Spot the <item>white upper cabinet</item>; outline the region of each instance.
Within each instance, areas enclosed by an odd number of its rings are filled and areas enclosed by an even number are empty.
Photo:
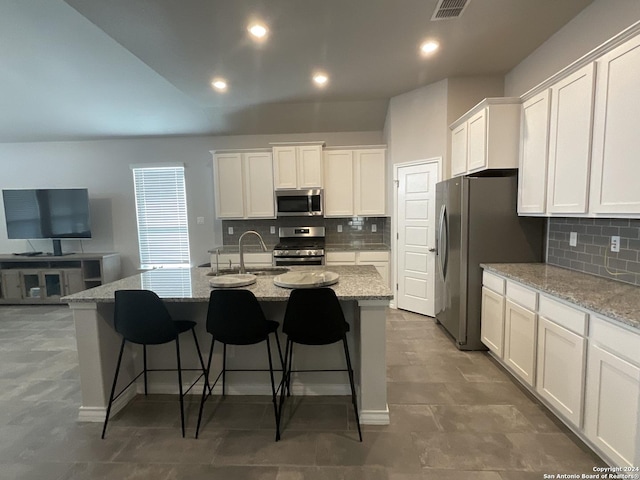
[[[354,183],[353,150],[326,150],[324,154],[324,177],[325,181],[324,196],[324,216],[340,217],[351,216],[354,214],[354,200],[353,187]]]
[[[550,103],[550,90],[546,89],[522,104],[521,126],[518,204],[518,214],[544,214],[546,206],[546,195]]]
[[[453,129],[452,134],[451,161],[451,176],[458,176],[466,173],[467,167],[467,124],[466,122]]]
[[[290,144],[273,146],[273,172],[275,189],[295,189],[322,188],[323,184],[322,177],[323,170],[322,165],[322,143],[314,143],[312,144],[298,145]]]
[[[487,98],[481,102],[451,125],[452,134],[451,153],[451,175],[454,176],[473,173],[488,169],[505,169],[518,167],[518,135],[520,112],[520,98]]]
[[[216,153],[213,160],[214,172],[214,183],[216,215],[217,218],[244,218],[244,183],[242,167],[242,153]]]
[[[594,72],[595,65],[591,63],[556,83],[551,88],[551,111],[549,149],[549,166],[547,207],[550,213],[586,213],[589,179],[592,114],[593,110]]]
[[[593,138],[590,210],[598,214],[640,214],[640,191],[638,184],[640,173],[640,35],[610,51],[596,61],[597,70]]]
[[[469,119],[467,127],[468,131],[467,148],[468,146],[467,171],[471,172],[487,168],[487,109],[484,109],[479,112]]]
[[[325,180],[324,197],[324,217],[341,217],[357,215],[364,216],[386,215],[386,152],[384,148],[362,148],[364,149],[326,150],[324,154],[324,176]]]
[[[237,219],[250,218],[275,218],[275,210],[273,188],[273,177],[272,154],[268,151],[239,151],[235,152],[216,152],[213,156],[215,200],[216,206],[216,217]]]
[[[640,218],[640,191],[635,183],[640,174],[638,155],[640,148],[640,88],[640,23],[615,37],[548,79],[523,96],[521,127],[518,211],[521,215],[573,216]]]
[[[386,187],[385,183],[386,173],[385,150],[381,149],[354,150],[354,177],[355,181],[354,190],[355,215],[366,216],[385,215],[386,211]]]

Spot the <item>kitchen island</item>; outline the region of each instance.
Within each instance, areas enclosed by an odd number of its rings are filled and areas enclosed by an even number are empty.
[[[62,298],[73,311],[76,333],[82,397],[78,420],[100,422],[104,419],[121,339],[113,328],[114,291],[125,289],[147,289],[156,292],[165,302],[173,318],[197,321],[196,332],[204,355],[208,354],[211,338],[205,328],[207,307],[211,288],[209,283],[211,268],[188,269],[164,269],[149,271]],[[340,276],[338,283],[329,287],[335,290],[351,329],[348,335],[359,396],[360,418],[362,424],[389,424],[386,390],[385,332],[386,309],[393,295],[374,266],[291,267],[291,270],[331,270]],[[343,372],[325,372],[295,376],[291,387],[293,395],[349,395],[348,375]],[[241,288],[251,290],[260,302],[267,318],[282,322],[287,301],[291,290],[273,285],[274,275],[258,275],[256,284]],[[344,358],[339,343],[329,347],[297,346],[294,368],[334,369],[344,367]],[[227,394],[270,395],[268,375],[261,372],[245,372],[228,375]],[[267,362],[264,345],[227,347],[228,368],[265,369]],[[128,345],[119,380],[119,387],[127,385],[141,368],[142,352],[140,347]],[[175,368],[174,345],[168,344],[148,348],[149,368]],[[175,372],[156,372],[149,376],[149,393],[176,393]],[[183,335],[180,340],[184,368],[197,369],[199,364],[191,336]],[[113,414],[124,407],[140,391],[140,385],[134,384],[114,403]],[[220,351],[216,348],[211,377],[215,378],[222,362]],[[193,375],[184,375],[184,384],[189,386],[198,373],[187,372]],[[201,381],[190,393],[199,394],[202,390]]]

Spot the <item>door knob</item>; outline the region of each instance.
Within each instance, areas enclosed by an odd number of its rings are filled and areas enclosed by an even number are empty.
[[[428,251],[431,252],[435,252],[436,250],[436,248],[429,248]]]

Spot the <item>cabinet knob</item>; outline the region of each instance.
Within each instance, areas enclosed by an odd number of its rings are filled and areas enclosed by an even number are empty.
[[[435,252],[436,250],[436,248],[429,248],[428,251],[431,252]]]

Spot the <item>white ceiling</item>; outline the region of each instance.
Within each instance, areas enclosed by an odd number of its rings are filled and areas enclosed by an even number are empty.
[[[167,135],[222,134],[253,134],[382,130],[389,98],[451,76],[504,75],[593,0],[471,0],[461,18],[434,22],[430,20],[438,0],[1,0],[0,13],[0,142],[17,142]],[[247,38],[246,25],[251,18],[261,18],[271,27],[267,43],[258,46]],[[310,84],[310,75],[315,68],[324,68],[331,76],[330,84],[321,92]],[[418,55],[419,42],[428,37],[437,38],[442,48],[429,59]],[[211,90],[210,81],[217,74],[229,80],[229,91],[224,95]]]

